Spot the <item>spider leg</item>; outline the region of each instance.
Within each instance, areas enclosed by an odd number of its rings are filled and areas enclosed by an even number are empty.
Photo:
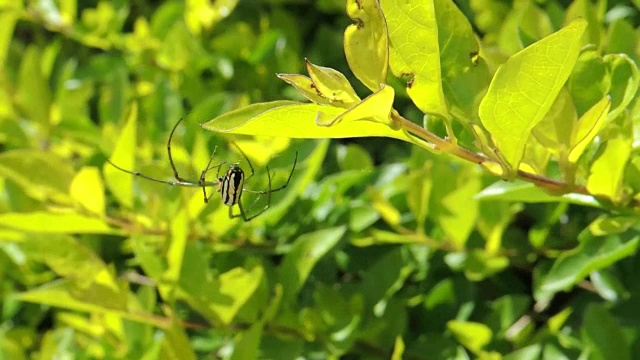
[[[275,192],[280,191],[284,189],[288,186],[294,172],[297,162],[298,155],[298,151],[296,151],[296,155],[295,156],[293,165],[287,180],[284,185],[274,189],[271,189],[271,185],[269,186],[269,190],[265,191],[261,191],[245,189],[245,191],[252,193],[259,194],[269,194]],[[271,184],[270,181],[270,176],[269,179],[269,184]],[[267,169],[268,171],[268,166]]]
[[[156,178],[149,176],[137,171],[133,171],[125,169],[115,164],[110,159],[105,160],[111,165],[117,169],[123,172],[152,181],[160,183],[167,184],[172,186],[195,187],[200,187],[201,185],[199,181],[197,182],[192,181],[183,179],[176,179],[176,181],[168,180],[164,180]],[[204,184],[208,186],[211,186],[211,184]]]
[[[260,215],[266,211],[270,206],[271,200],[271,192],[265,192],[266,195],[267,193],[267,203],[264,208],[259,211],[251,216],[247,216],[245,212],[243,204],[241,199],[238,199],[238,205],[242,216],[245,222],[247,222]],[[265,168],[267,169],[268,179],[269,189],[271,186],[271,179],[270,172],[268,166]]]
[[[183,115],[176,123],[172,129],[167,143],[167,148],[168,156],[172,170],[174,174],[174,177],[179,181],[185,181],[185,179],[181,178],[178,173],[177,169],[174,163],[171,150],[171,142],[176,129],[177,129],[178,125],[183,121],[184,117]]]
[[[247,162],[248,166],[249,166],[251,171],[250,175],[245,178],[247,179],[251,178],[254,174],[254,169],[248,157],[244,151],[234,142],[233,143],[233,144],[239,151],[243,156]]]
[[[201,173],[199,180],[203,191],[204,198],[204,202],[207,203],[210,198],[213,194],[210,196],[207,195],[206,188],[207,182],[205,177],[207,172],[217,167],[217,173],[218,175],[221,166],[228,162],[224,161],[216,165],[211,166],[214,157],[217,149],[217,145],[213,151],[208,162],[206,167]],[[218,184],[218,179],[216,175],[215,184]]]

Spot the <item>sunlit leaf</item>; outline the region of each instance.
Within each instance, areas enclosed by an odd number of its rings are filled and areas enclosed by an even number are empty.
[[[473,352],[477,353],[488,344],[489,344],[493,336],[492,330],[482,323],[472,322],[467,322],[455,320],[447,321],[447,329],[453,333],[453,334],[459,342]]]
[[[105,207],[105,202],[104,185],[98,168],[92,167],[84,167],[76,175],[73,180],[70,187],[70,195],[86,209],[95,214],[104,215]]]
[[[605,97],[585,113],[583,115],[574,127],[571,136],[571,146],[568,157],[568,161],[575,163],[580,157],[586,148],[593,140],[602,128],[604,126],[611,103],[609,98]]]
[[[393,352],[391,356],[391,360],[402,360],[403,358],[403,354],[405,349],[405,345],[403,340],[401,336],[397,336],[396,339]]]
[[[608,140],[599,154],[593,163],[590,170],[590,174],[587,181],[587,188],[593,195],[603,195],[608,197],[614,201],[620,200],[622,195],[622,179],[625,167],[631,152],[632,139],[622,135],[621,136]]]
[[[491,134],[493,141],[512,169],[516,169],[522,158],[526,143],[534,126],[541,121],[545,114],[549,110],[561,88],[569,76],[577,59],[581,45],[581,37],[586,25],[585,20],[575,20],[570,25],[530,46],[513,56],[498,69],[485,97],[481,102],[479,114],[483,124]]]
[[[73,234],[82,233],[109,234],[114,232],[103,220],[74,213],[30,212],[32,213],[10,213],[0,214],[0,225],[19,230],[30,232],[53,233],[62,233]]]
[[[297,74],[277,74],[278,77],[294,87],[305,97],[314,103],[328,105],[333,103],[331,101],[320,94],[312,80],[308,77],[303,75]],[[351,104],[341,104],[336,102],[332,104],[339,107],[347,107]]]
[[[410,75],[411,79],[407,87],[407,92],[418,108],[423,112],[437,115],[448,120],[449,116],[442,87],[440,59],[440,51],[438,39],[438,28],[434,6],[432,2],[416,3],[410,3],[398,0],[381,0],[380,3],[386,19],[391,47],[389,62],[391,69],[396,76]]]
[[[377,0],[348,0],[347,5],[347,13],[350,18],[356,21],[356,24],[351,24],[345,29],[344,38],[344,52],[350,67],[356,77],[372,91],[377,91],[382,83],[386,82],[389,53],[388,52],[388,38],[385,20]]]
[[[307,104],[284,101],[256,104],[224,114],[202,125],[205,129],[218,132],[247,135],[278,136],[294,138],[333,138],[366,137],[370,136],[389,137],[408,141],[412,141],[405,132],[392,130],[388,125],[377,122],[367,121],[342,121],[332,126],[318,126],[315,120],[319,117],[326,120],[320,123],[325,123],[341,115],[346,111],[342,108],[312,104]]]
[[[306,65],[308,72],[316,90],[321,96],[327,99],[332,103],[337,103],[352,104],[358,102],[360,99],[353,89],[351,85],[344,75],[336,70],[326,67],[315,65],[306,60]]]
[[[564,152],[571,142],[572,136],[577,119],[578,119],[573,99],[569,91],[562,89],[549,110],[542,120],[534,127],[532,133],[536,140],[550,152],[557,156]]]
[[[264,274],[264,269],[258,265],[248,271],[242,268],[235,268],[222,274],[219,279],[220,282],[219,297],[211,296],[210,299],[209,306],[218,316],[224,324],[228,324],[233,320],[240,309],[249,300],[263,280]]]
[[[113,151],[110,157],[110,161],[119,166],[125,169],[133,170],[135,166],[135,158],[136,136],[138,108],[135,102],[130,109],[129,116],[119,136]],[[133,175],[122,172],[109,164],[104,164],[104,170],[105,182],[119,202],[128,207],[133,207]]]
[[[49,267],[57,274],[70,280],[79,286],[84,287],[88,286],[106,267],[98,255],[85,245],[75,240],[73,237],[61,235],[52,235],[44,236],[40,235],[31,237],[21,245],[27,255],[30,259],[45,263]]]

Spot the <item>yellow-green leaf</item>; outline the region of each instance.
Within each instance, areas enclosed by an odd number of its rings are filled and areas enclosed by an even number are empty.
[[[138,109],[136,103],[133,103],[130,109],[129,116],[121,133],[116,142],[110,161],[123,168],[133,170],[135,162],[136,134]],[[115,168],[109,164],[105,164],[104,171],[105,180],[108,187],[121,204],[129,207],[133,207],[133,176],[123,172]]]
[[[230,323],[235,317],[240,308],[250,299],[264,278],[264,269],[260,266],[256,266],[249,271],[239,267],[231,270],[221,275],[219,280],[220,284],[219,292],[222,296],[219,301],[213,302],[209,304],[210,308],[217,314],[219,318],[225,325]]]
[[[632,139],[629,137],[621,136],[609,140],[605,143],[604,147],[592,165],[590,170],[590,174],[587,181],[587,188],[589,192],[595,195],[603,195],[608,197],[614,201],[620,200],[622,193],[622,182],[625,166],[631,152]]]
[[[377,0],[347,0],[347,13],[351,19],[355,20],[356,24],[349,25],[346,29],[344,35],[344,50],[349,66],[357,78],[372,91],[377,91],[382,83],[386,82],[389,53],[388,48],[388,38],[385,20]]]
[[[405,345],[403,340],[401,336],[397,336],[395,340],[394,348],[393,352],[391,356],[391,360],[402,360],[405,348]]]
[[[16,99],[18,103],[28,116],[30,120],[43,126],[47,126],[49,122],[52,96],[48,81],[42,69],[42,55],[40,49],[34,45],[30,45],[22,55],[22,61],[20,66],[18,91]]]
[[[32,212],[30,213],[10,213],[0,214],[0,225],[19,230],[30,232],[55,233],[80,233],[109,234],[113,232],[107,224],[100,219],[84,216],[79,214],[71,213]]]
[[[522,158],[527,141],[534,126],[540,122],[551,106],[575,65],[581,46],[581,38],[587,23],[579,18],[566,27],[526,48],[513,56],[497,70],[487,94],[481,103],[479,115],[485,127],[491,134],[493,141],[511,169],[517,169]]]
[[[440,51],[438,39],[438,27],[433,2],[409,2],[402,0],[381,0],[380,3],[386,19],[391,47],[389,62],[392,72],[397,76],[411,75],[412,77],[407,87],[407,93],[419,109],[424,112],[437,115],[448,120],[449,116],[442,87],[440,59]]]
[[[331,101],[322,96],[316,88],[312,80],[308,77],[303,75],[297,74],[277,74],[277,77],[283,80],[289,84],[293,86],[305,97],[314,103],[327,105],[331,104]],[[334,105],[340,107],[340,104],[337,103]],[[349,106],[345,104],[341,105],[345,107]]]
[[[315,65],[307,60],[306,63],[307,69],[311,79],[316,89],[321,96],[331,101],[331,103],[337,103],[352,104],[358,102],[360,99],[345,76],[336,70],[326,67]]]
[[[453,320],[448,322],[447,323],[447,327],[453,334],[460,343],[474,353],[478,353],[484,347],[491,342],[493,334],[490,328],[481,323]]]
[[[315,121],[318,125],[327,126],[331,126],[342,122],[355,121],[367,119],[376,122],[392,125],[390,118],[390,114],[392,109],[395,93],[391,86],[383,85],[380,89],[340,115],[332,119],[326,123],[323,122],[323,119],[319,118]]]
[[[16,9],[7,9],[0,14],[0,68],[5,69],[5,62],[8,51],[9,45],[11,41],[14,29],[19,16],[18,13],[19,9],[17,7],[21,7],[21,2],[13,2]],[[2,6],[12,6],[7,3]]]
[[[70,192],[71,196],[77,201],[86,209],[95,214],[104,215],[105,207],[105,202],[104,185],[98,168],[94,167],[83,167],[76,175],[71,183]]]
[[[39,200],[43,200],[49,197],[63,201],[69,198],[69,191],[71,180],[73,177],[73,169],[69,162],[51,153],[36,150],[22,149],[17,149],[4,152],[0,154],[0,176],[10,179],[23,189],[27,194]]]
[[[569,153],[568,160],[573,163],[577,162],[587,146],[589,145],[604,125],[607,119],[607,115],[611,104],[610,98],[607,96],[596,104],[583,115],[574,127],[571,139],[571,148]]]
[[[255,104],[226,113],[202,125],[207,130],[225,133],[260,136],[278,136],[294,138],[338,138],[361,137],[388,137],[408,141],[413,141],[406,133],[391,129],[388,125],[377,122],[367,121],[344,121],[333,126],[319,126],[315,123],[317,118],[329,120],[334,119],[344,113],[345,109],[332,106],[327,106],[286,101],[275,101],[275,102]]]

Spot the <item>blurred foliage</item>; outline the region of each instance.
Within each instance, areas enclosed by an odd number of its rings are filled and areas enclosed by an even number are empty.
[[[640,289],[633,275],[639,272],[640,220],[640,159],[637,155],[640,114],[637,61],[640,57],[639,2],[544,1],[442,0],[416,2],[348,0],[316,1],[153,1],[0,0],[0,358],[222,359],[371,358],[414,359],[573,359],[640,359]],[[196,181],[215,148],[213,164],[238,162],[249,173],[246,161],[231,141],[247,153],[257,173],[245,182],[248,189],[268,190],[268,165],[274,188],[285,182],[298,150],[298,163],[288,188],[273,194],[268,211],[249,222],[229,218],[217,194],[205,205],[201,190],[151,182],[120,171],[105,161],[161,179],[173,179],[166,146],[173,125],[184,115],[170,148],[180,176]],[[251,215],[268,205],[267,197],[244,192],[241,200]]]

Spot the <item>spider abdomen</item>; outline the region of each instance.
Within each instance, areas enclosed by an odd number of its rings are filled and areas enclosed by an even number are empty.
[[[223,177],[220,191],[223,203],[228,206],[232,206],[235,205],[240,197],[243,190],[244,177],[244,173],[241,168],[236,166],[232,166],[227,172],[225,176]]]

